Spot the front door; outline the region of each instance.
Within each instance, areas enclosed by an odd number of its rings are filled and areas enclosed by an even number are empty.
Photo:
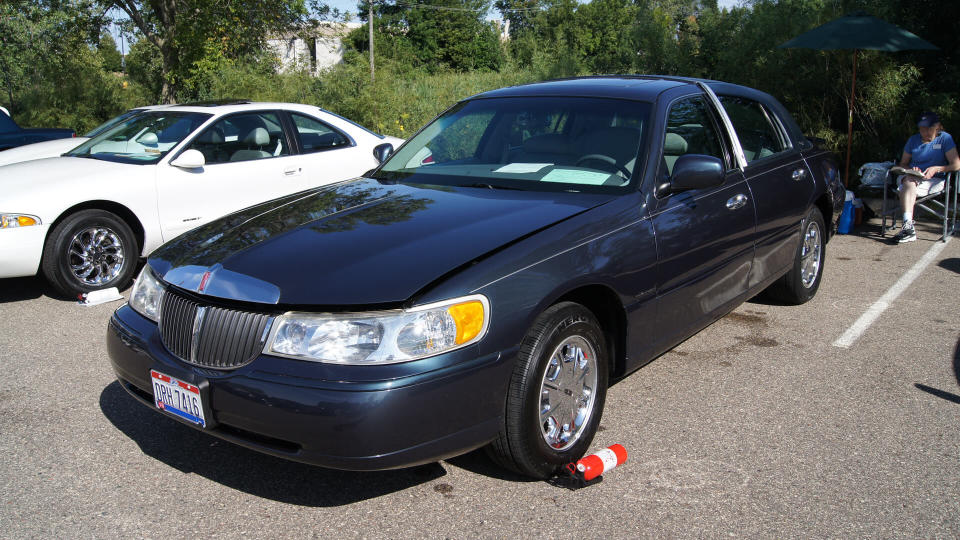
[[[165,163],[158,166],[158,208],[164,241],[228,213],[298,190],[301,185],[295,182],[291,187],[291,179],[303,175],[299,155],[291,155],[289,139],[284,132],[278,113],[274,111],[264,111],[235,114],[224,118],[208,127],[190,143],[187,149],[197,150],[205,155],[206,165],[199,169],[182,169]]]

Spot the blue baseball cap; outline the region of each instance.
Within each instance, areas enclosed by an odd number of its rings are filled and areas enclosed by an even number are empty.
[[[916,124],[920,127],[930,127],[940,122],[938,115],[933,112],[928,111],[922,113],[919,117]]]

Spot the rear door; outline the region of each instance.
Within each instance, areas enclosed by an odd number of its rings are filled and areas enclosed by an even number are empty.
[[[658,277],[659,312],[657,337],[671,341],[679,334],[688,334],[724,312],[746,292],[753,256],[753,241],[755,230],[755,209],[750,187],[736,167],[720,131],[717,116],[704,96],[696,95],[679,99],[670,105],[666,122],[659,176],[661,182],[668,180],[676,159],[685,154],[703,154],[720,158],[726,165],[726,177],[723,185],[705,189],[684,191],[659,198],[652,217],[659,253]]]
[[[771,110],[760,102],[746,97],[719,95],[719,99],[732,123],[747,161],[744,173],[755,201],[757,216],[756,254],[749,282],[751,287],[759,284],[769,277],[780,274],[792,265],[800,239],[800,222],[811,201],[815,188],[814,179],[799,150],[793,147],[782,123]]]

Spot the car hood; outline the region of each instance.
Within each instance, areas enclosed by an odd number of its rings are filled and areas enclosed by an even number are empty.
[[[237,212],[188,232],[153,252],[148,263],[165,281],[182,288],[221,298],[296,306],[370,306],[403,303],[420,290],[458,268],[523,237],[610,200],[610,195],[567,193],[544,193],[476,188],[390,184],[368,179],[358,179],[288,196]]]
[[[111,192],[122,191],[117,185],[128,186],[137,178],[141,165],[133,165],[76,157],[53,157],[11,164],[0,167],[0,199],[6,211],[33,213],[39,208],[44,211],[59,212],[64,204],[69,205],[94,198],[109,196]],[[41,215],[47,221],[56,215]]]
[[[59,156],[64,153],[89,140],[87,137],[71,137],[40,142],[17,147],[0,152],[0,166],[21,162]]]

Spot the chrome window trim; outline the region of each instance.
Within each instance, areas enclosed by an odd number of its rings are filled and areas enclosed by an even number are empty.
[[[701,88],[717,111],[727,132],[733,147],[734,158],[737,160],[738,167],[741,172],[746,168],[747,162],[738,137],[733,127],[732,123],[717,96],[709,86],[703,82],[697,82],[697,86]]]

